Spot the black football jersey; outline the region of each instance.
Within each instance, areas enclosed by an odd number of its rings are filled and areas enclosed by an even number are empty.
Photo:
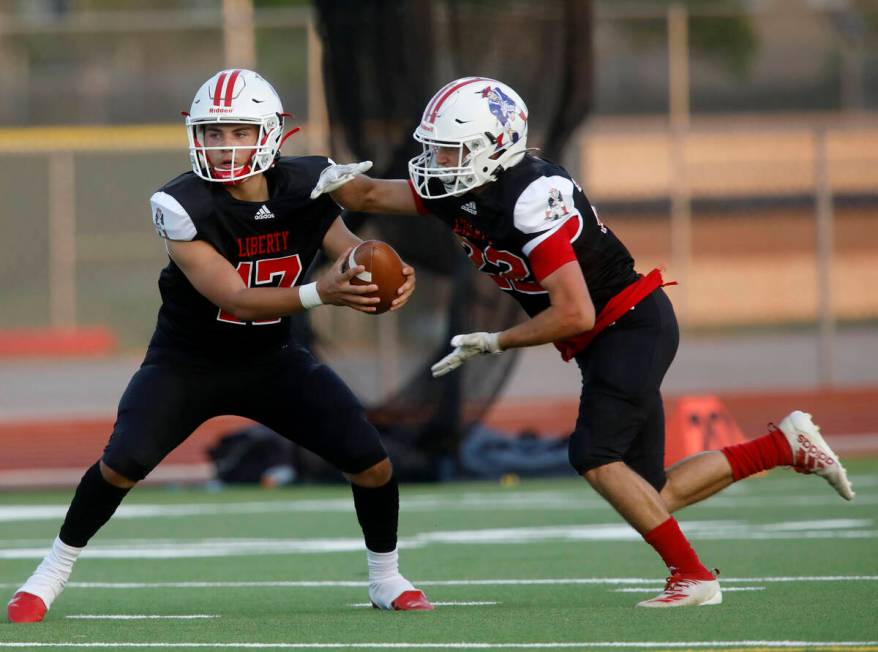
[[[478,192],[468,192],[461,196],[432,199],[415,198],[421,212],[435,215],[452,228],[470,259],[479,270],[488,273],[501,289],[511,294],[531,317],[551,306],[548,293],[539,282],[567,262],[578,261],[586,281],[592,301],[598,311],[616,294],[638,278],[631,255],[625,246],[601,221],[583,191],[563,167],[526,153],[521,162],[498,175],[497,181],[487,184]],[[439,179],[432,179],[437,195],[444,191]]]
[[[324,236],[341,210],[327,194],[312,201],[310,194],[321,172],[331,161],[323,156],[279,158],[278,163],[265,173],[269,188],[269,199],[263,203],[237,200],[220,184],[202,180],[191,172],[180,175],[159,189],[151,198],[152,217],[157,233],[165,239],[182,241],[202,240],[214,247],[236,270],[249,287],[289,287],[301,284],[302,278],[321,246]],[[173,348],[196,353],[225,356],[238,356],[277,350],[291,338],[290,318],[245,322],[220,309],[195,289],[172,259],[160,274],[159,283],[162,301],[151,346]]]

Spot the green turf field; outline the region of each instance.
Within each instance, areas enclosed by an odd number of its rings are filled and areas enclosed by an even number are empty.
[[[723,494],[677,515],[705,562],[721,569],[725,602],[720,606],[667,610],[634,609],[634,603],[660,590],[665,570],[656,555],[580,480],[530,481],[511,486],[488,483],[403,486],[401,519],[402,571],[438,604],[434,612],[406,613],[379,612],[367,607],[365,556],[347,487],[299,487],[282,490],[224,490],[141,488],[131,494],[112,522],[93,540],[43,624],[0,626],[0,648],[35,649],[688,649],[878,649],[878,460],[852,460],[848,465],[858,497],[852,504],[841,500],[823,480],[779,470],[734,486]],[[0,494],[0,586],[5,601],[29,574],[57,532],[71,492],[8,492]]]

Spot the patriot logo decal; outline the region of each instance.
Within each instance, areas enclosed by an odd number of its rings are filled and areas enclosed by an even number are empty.
[[[569,213],[569,210],[566,206],[561,191],[553,187],[549,189],[549,194],[547,202],[547,208],[545,211],[545,218],[551,220],[557,220]]]

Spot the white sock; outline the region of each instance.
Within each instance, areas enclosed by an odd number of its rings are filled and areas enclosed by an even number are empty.
[[[393,602],[404,592],[414,590],[414,586],[398,572],[398,553],[396,549],[387,553],[378,553],[367,550],[367,557],[369,572],[369,593],[372,603],[383,609],[393,609]]]
[[[53,543],[52,548],[31,576],[19,590],[19,592],[26,592],[38,596],[45,603],[47,610],[64,588],[72,571],[75,562],[83,549],[64,544],[57,536]]]
[[[398,549],[385,553],[374,552],[367,549],[367,558],[370,583],[394,578],[399,575],[398,562]]]

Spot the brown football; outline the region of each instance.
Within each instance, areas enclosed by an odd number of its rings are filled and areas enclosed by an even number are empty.
[[[352,285],[361,285],[376,284],[379,288],[377,292],[368,296],[376,296],[381,300],[376,306],[375,314],[381,314],[390,309],[392,301],[398,296],[397,291],[406,279],[402,273],[403,263],[396,251],[389,245],[383,242],[375,240],[369,240],[358,245],[350,254],[343,268],[344,271],[355,265],[361,265],[365,267],[365,271],[351,279]]]

